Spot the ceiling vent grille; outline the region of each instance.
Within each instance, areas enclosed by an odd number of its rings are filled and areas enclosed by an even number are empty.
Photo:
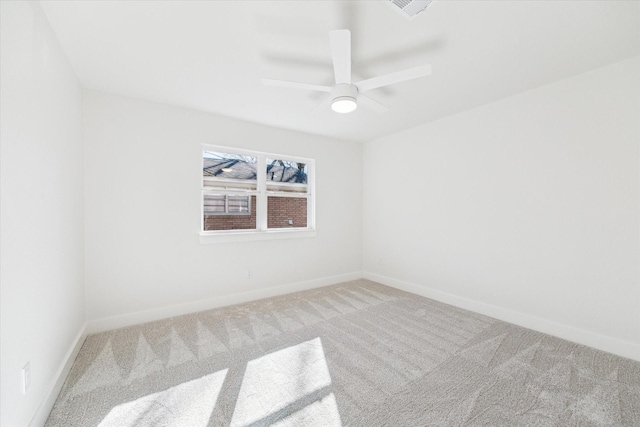
[[[412,19],[418,14],[426,9],[433,0],[389,0],[393,7],[395,9],[408,19]]]

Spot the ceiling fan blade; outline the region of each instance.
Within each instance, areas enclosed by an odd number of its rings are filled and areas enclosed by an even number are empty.
[[[334,72],[336,84],[343,84],[341,83],[351,84],[351,39],[349,30],[334,30],[329,32]]]
[[[360,92],[371,90],[377,88],[394,84],[405,81],[410,80],[429,75],[431,74],[431,65],[423,65],[396,72],[385,75],[364,80],[355,84]]]
[[[381,113],[385,112],[389,110],[388,108],[369,97],[365,95],[361,94],[358,94],[357,99],[357,101],[367,108],[371,109],[380,113]]]
[[[288,88],[308,90],[324,92],[331,92],[331,87],[327,86],[312,84],[295,82],[279,80],[267,79],[261,79],[262,84],[270,86],[283,87]]]

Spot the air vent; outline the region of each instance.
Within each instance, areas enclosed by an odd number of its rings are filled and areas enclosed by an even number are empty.
[[[432,0],[389,0],[393,7],[395,9],[401,13],[404,16],[409,19],[413,18],[428,7]]]

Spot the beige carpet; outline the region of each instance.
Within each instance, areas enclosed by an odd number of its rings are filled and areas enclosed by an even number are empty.
[[[95,426],[360,426],[640,426],[640,363],[522,328],[364,280],[228,307],[88,336],[51,413],[46,425],[50,427]]]

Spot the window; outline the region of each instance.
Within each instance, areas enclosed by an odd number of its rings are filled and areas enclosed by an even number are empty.
[[[202,159],[202,236],[219,236],[239,234],[272,235],[278,232],[290,232],[313,231],[315,227],[314,208],[315,204],[313,188],[314,178],[314,160],[241,150],[223,147],[203,146]]]

